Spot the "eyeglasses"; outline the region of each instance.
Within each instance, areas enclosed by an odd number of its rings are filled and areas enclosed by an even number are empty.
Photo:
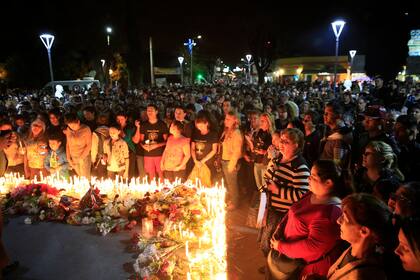
[[[403,202],[409,204],[411,203],[411,200],[402,195],[400,195],[395,193],[391,193],[390,195],[390,199],[394,201],[398,201]]]

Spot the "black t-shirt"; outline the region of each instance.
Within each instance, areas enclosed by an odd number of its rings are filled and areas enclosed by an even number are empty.
[[[267,131],[261,129],[256,133],[254,134],[253,139],[254,150],[262,150],[266,151],[268,148],[272,143],[272,138],[271,134]],[[264,158],[264,155],[258,153],[254,153],[254,161],[257,163],[262,163]]]
[[[194,124],[195,123],[191,122],[184,121],[183,124],[184,124],[184,128],[182,134],[183,136],[187,138],[191,138],[192,136],[194,125]]]
[[[140,133],[144,135],[144,139],[142,143],[145,144],[155,144],[164,143],[165,139],[163,137],[164,134],[169,134],[168,129],[166,125],[163,121],[159,120],[157,121],[159,122],[152,124],[148,121],[143,123],[140,129]],[[165,146],[160,147],[149,152],[145,150],[144,151],[144,156],[160,156],[162,155],[165,148]]]
[[[207,156],[212,150],[212,144],[217,143],[218,141],[218,136],[216,132],[212,131],[205,135],[202,135],[199,130],[195,130],[192,137],[192,142],[195,142],[195,152],[197,160],[200,160]],[[214,159],[214,157],[210,160]]]

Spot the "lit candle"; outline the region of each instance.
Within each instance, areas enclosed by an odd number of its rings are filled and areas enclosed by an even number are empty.
[[[187,259],[189,260],[190,259],[189,252],[189,241],[186,241],[185,246],[186,253],[185,251]]]

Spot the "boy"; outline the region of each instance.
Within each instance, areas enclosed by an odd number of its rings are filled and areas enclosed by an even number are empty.
[[[92,134],[90,129],[87,125],[81,124],[75,113],[69,113],[65,116],[65,120],[68,127],[65,134],[67,138],[66,148],[67,160],[72,168],[78,176],[83,176],[90,179],[91,171],[91,156],[90,154],[92,138]]]
[[[69,179],[69,165],[67,159],[65,147],[62,144],[63,140],[61,135],[57,133],[49,135],[49,145],[50,149],[47,156],[44,160],[44,165],[46,169],[50,175],[58,174],[60,178]]]

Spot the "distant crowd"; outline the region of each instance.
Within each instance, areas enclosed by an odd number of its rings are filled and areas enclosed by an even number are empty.
[[[122,178],[142,177],[175,180],[200,179],[203,185],[210,187],[223,179],[227,192],[227,211],[249,206],[251,225],[260,228],[259,243],[268,263],[259,269],[269,279],[418,279],[420,270],[420,83],[392,81],[386,83],[379,75],[371,82],[354,82],[348,89],[340,85],[334,93],[329,84],[321,81],[278,84],[233,86],[209,85],[186,87],[146,88],[131,90],[116,88],[102,92],[95,86],[85,92],[74,88],[58,99],[50,92],[23,90],[8,90],[0,96],[0,174],[14,172],[29,178],[52,175],[68,178],[72,176]],[[257,212],[259,204],[265,205],[264,215],[258,219],[250,214]]]

